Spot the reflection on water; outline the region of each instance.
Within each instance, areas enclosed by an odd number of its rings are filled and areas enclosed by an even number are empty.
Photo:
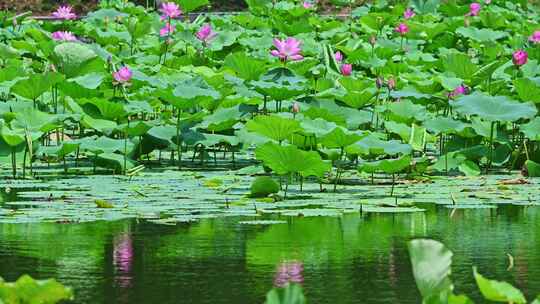
[[[120,288],[127,288],[131,287],[131,280],[132,276],[131,271],[134,255],[133,257],[133,246],[131,236],[128,234],[121,234],[116,236],[114,240],[113,259],[113,263],[115,270],[115,280],[117,284]]]
[[[304,281],[302,273],[303,271],[303,264],[298,261],[285,261],[278,264],[274,281],[274,286],[279,287],[283,287],[290,283],[296,283],[300,284]]]
[[[419,237],[429,237],[444,242],[454,253],[453,279],[458,293],[466,293],[477,299],[479,295],[472,276],[471,266],[477,265],[481,273],[488,277],[508,281],[522,289],[530,299],[540,292],[540,245],[537,234],[540,227],[540,212],[536,208],[502,207],[496,210],[452,210],[430,206],[426,214],[353,214],[342,217],[286,218],[287,224],[268,226],[239,225],[237,218],[208,219],[197,223],[174,226],[162,226],[132,221],[100,222],[81,224],[0,224],[0,276],[12,281],[25,272],[39,278],[56,277],[63,283],[74,287],[78,303],[263,303],[266,292],[275,285],[281,285],[288,281],[302,282],[308,299],[315,303],[419,303],[419,295],[414,282],[406,245],[408,240]],[[508,253],[514,258],[514,266],[509,270]]]

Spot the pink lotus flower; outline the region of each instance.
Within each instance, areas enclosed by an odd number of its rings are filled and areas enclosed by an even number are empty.
[[[165,19],[169,18],[173,19],[179,17],[182,13],[181,9],[179,7],[176,3],[172,2],[165,2],[167,3],[162,3],[160,10],[160,11],[163,15],[161,16],[161,20],[165,20]]]
[[[518,66],[518,67],[523,65],[527,63],[528,59],[528,54],[526,51],[522,50],[517,50],[517,51],[513,53],[513,58],[512,60],[514,65]]]
[[[529,41],[535,44],[536,44],[540,43],[540,31],[536,30],[538,31],[536,31],[529,37]]]
[[[211,25],[209,24],[204,24],[206,25],[202,26],[200,30],[196,33],[196,37],[202,42],[206,44],[208,44],[211,40],[217,36],[217,33],[213,31]]]
[[[387,86],[389,90],[393,90],[395,89],[397,84],[395,79],[392,77],[390,77],[387,82]]]
[[[276,38],[272,41],[277,50],[272,50],[271,55],[275,57],[279,57],[282,61],[293,60],[295,61],[303,59],[303,56],[300,54],[301,50],[300,46],[302,42],[292,37],[290,37],[285,40],[281,40]]]
[[[77,41],[77,39],[71,32],[67,31],[56,31],[51,34],[52,39],[58,41]]]
[[[313,8],[314,5],[310,2],[308,1],[304,1],[303,3],[303,7],[306,9],[310,9]]]
[[[116,82],[121,83],[119,84],[127,83],[131,80],[132,76],[132,71],[126,66],[121,67],[118,71],[113,73],[113,78],[114,78]]]
[[[479,3],[475,2],[470,4],[470,10],[468,14],[470,16],[478,16],[481,9],[481,5]]]
[[[163,37],[171,35],[175,30],[175,26],[168,22],[167,22],[163,28],[161,29],[160,30],[160,36]]]
[[[350,76],[352,73],[352,64],[342,64],[340,69],[343,76]]]
[[[303,263],[296,261],[291,261],[287,262],[283,262],[277,266],[276,274],[274,280],[274,285],[277,287],[285,287],[289,283],[302,283],[304,280],[302,273],[303,271]]]
[[[404,13],[403,15],[406,20],[411,18],[415,16],[416,15],[413,9],[411,8],[407,8]]]
[[[453,99],[461,95],[465,95],[469,94],[469,88],[463,84],[459,86],[458,87],[448,94],[448,98],[451,99]]]
[[[292,110],[291,108],[293,114],[296,114],[300,112],[300,107],[298,103],[296,102],[294,102],[292,106]]]
[[[56,11],[52,13],[52,16],[58,19],[62,19],[67,20],[74,19],[78,18],[76,14],[72,12],[72,7],[68,5],[65,6],[60,6]]]
[[[403,36],[407,34],[409,31],[409,27],[404,23],[400,23],[395,29],[396,32]]]
[[[337,62],[342,62],[343,58],[343,56],[341,52],[340,51],[336,51],[338,52],[335,52],[334,57]]]

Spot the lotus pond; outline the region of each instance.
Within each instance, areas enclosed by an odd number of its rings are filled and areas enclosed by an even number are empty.
[[[330,14],[322,14],[321,4],[314,1],[245,0],[249,10],[231,15],[200,13],[209,0],[147,1],[145,7],[127,1],[107,0],[85,16],[62,5],[46,20],[7,11],[0,12],[0,277],[0,303],[54,302],[73,298],[70,290],[53,281],[37,281],[23,276],[17,284],[6,283],[27,274],[40,279],[52,277],[73,289],[76,303],[188,302],[193,303],[261,303],[265,301],[269,304],[304,304],[301,285],[307,299],[315,303],[469,303],[487,300],[524,304],[540,293],[540,280],[536,236],[540,199],[540,10],[526,1],[374,1],[361,5],[351,0],[335,0]],[[485,278],[505,279],[514,286]]]

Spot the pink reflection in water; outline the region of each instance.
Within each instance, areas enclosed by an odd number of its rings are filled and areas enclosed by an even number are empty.
[[[304,280],[302,273],[303,271],[303,263],[299,261],[293,261],[284,261],[278,264],[274,281],[274,285],[277,287],[283,287],[289,283],[302,283]]]
[[[113,258],[113,264],[116,271],[118,275],[116,276],[117,284],[122,287],[129,287],[131,284],[131,276],[129,273],[131,272],[133,261],[134,256],[133,251],[133,246],[132,242],[131,235],[127,234],[123,234],[116,237],[114,241]]]

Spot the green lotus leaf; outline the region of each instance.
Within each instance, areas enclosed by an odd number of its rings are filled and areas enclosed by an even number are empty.
[[[535,103],[540,103],[540,79],[536,78],[532,79],[526,78],[521,78],[514,80],[514,85],[519,97],[522,101],[531,101]]]
[[[473,27],[460,27],[455,32],[467,38],[480,42],[486,42],[490,41],[494,42],[498,40],[507,36],[507,33],[500,31],[495,31],[488,28],[484,28],[480,29]]]
[[[458,133],[463,131],[467,125],[460,121],[452,119],[451,117],[441,116],[440,117],[436,117],[425,122],[425,127],[430,131],[436,134],[436,135],[441,134],[453,134]]]
[[[53,279],[45,280],[36,280],[27,275],[23,275],[15,283],[8,283],[0,279],[0,300],[4,303],[39,303],[50,304],[57,303],[68,300],[73,300],[73,293],[71,289],[62,285]]]
[[[520,129],[525,135],[525,136],[531,140],[540,141],[540,117],[536,117],[528,123],[526,124],[521,125]]]
[[[73,78],[68,80],[70,82],[74,82],[84,88],[94,90],[99,87],[102,82],[104,78],[104,75],[99,73],[90,73],[85,75]]]
[[[412,149],[410,145],[401,143],[400,141],[394,140],[390,140],[388,141],[380,139],[374,135],[371,134],[358,141],[354,144],[347,147],[345,151],[349,154],[358,155],[377,155],[386,154],[390,155],[403,154],[407,154],[411,153]]]
[[[458,78],[465,79],[469,79],[477,72],[478,68],[471,60],[466,54],[458,53],[450,53],[443,59],[441,59],[443,67],[446,71],[454,73]]]
[[[474,93],[474,94],[463,96],[450,104],[459,113],[465,115],[476,115],[481,117],[486,120],[493,121],[515,121],[524,118],[530,118],[535,116],[537,112],[535,105],[531,103],[522,103],[516,102],[504,96],[490,96],[480,93]]]
[[[527,302],[522,292],[510,284],[506,282],[491,280],[487,279],[477,272],[476,267],[473,267],[473,271],[476,282],[479,288],[481,293],[485,299],[496,302],[514,303],[519,304]]]
[[[59,68],[67,77],[71,77],[77,75],[81,72],[83,66],[98,55],[86,45],[79,43],[71,42],[67,42],[59,45],[55,47],[54,52],[55,56],[55,60]]]
[[[340,127],[336,127],[335,129],[328,133],[323,136],[320,141],[322,145],[328,148],[339,148],[344,149],[344,148],[357,142],[363,137],[355,133],[349,132]]]
[[[27,108],[15,114],[15,118],[12,122],[12,127],[30,131],[33,132],[39,131],[42,132],[47,132],[52,130],[57,127],[57,116],[53,115],[31,108]]]
[[[417,286],[423,299],[423,303],[447,303],[448,296],[452,293],[453,285],[450,278],[452,259],[452,252],[445,247],[442,243],[433,240],[423,239],[409,241],[408,247],[414,276]]]
[[[293,134],[302,130],[298,121],[281,117],[277,115],[260,115],[249,121],[246,125],[246,129],[250,132],[254,132],[262,135],[279,142],[290,139]]]
[[[261,160],[267,166],[273,170],[276,174],[283,175],[294,173],[298,173],[305,177],[310,176],[315,176],[321,178],[331,169],[331,165],[328,163],[323,161],[318,153],[313,151],[303,151],[292,145],[286,146],[281,146],[274,143],[270,142],[258,147],[255,151],[257,159]]]
[[[411,155],[405,155],[400,158],[394,159],[386,159],[378,161],[372,162],[366,162],[361,164],[358,169],[359,171],[369,173],[375,173],[381,171],[387,174],[395,174],[400,172],[406,169],[410,166],[411,160]]]
[[[207,0],[175,0],[174,2],[178,3],[184,12],[188,13],[191,12],[208,4],[210,2]]]
[[[34,100],[41,96],[45,92],[49,90],[52,86],[62,81],[63,79],[62,74],[52,72],[48,72],[44,74],[32,74],[28,77],[20,80],[15,83],[11,88],[11,93],[16,94],[22,97],[29,99]]]
[[[265,70],[265,66],[264,61],[249,56],[244,53],[230,53],[225,59],[224,66],[231,69],[241,78],[248,81],[258,79]]]
[[[250,197],[266,197],[271,194],[278,193],[280,189],[280,187],[278,183],[270,177],[266,176],[260,176],[255,179],[252,184],[250,188]]]
[[[540,177],[540,164],[535,162],[531,160],[527,160],[525,163],[525,168],[527,169],[527,173],[529,177]]]

